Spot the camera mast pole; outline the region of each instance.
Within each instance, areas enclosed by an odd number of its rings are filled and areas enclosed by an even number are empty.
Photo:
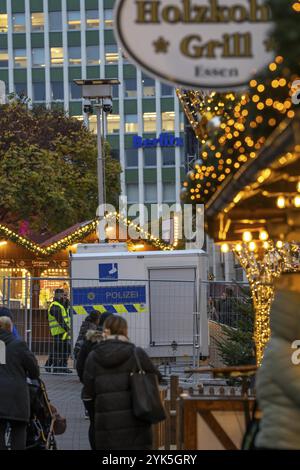
[[[102,114],[103,104],[102,99],[98,97],[95,107],[97,119],[97,168],[98,190],[98,208],[99,214],[98,212],[99,217],[103,217],[104,215],[105,194],[104,193],[104,171],[103,156],[102,133],[102,127],[101,118],[103,118]]]

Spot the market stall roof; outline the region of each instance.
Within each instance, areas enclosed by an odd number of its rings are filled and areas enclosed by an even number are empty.
[[[77,224],[56,235],[41,243],[38,243],[26,237],[19,234],[4,224],[0,224],[0,235],[4,240],[8,240],[35,254],[40,257],[48,257],[68,248],[72,245],[82,242],[88,238],[91,234],[96,233],[98,221],[96,218],[92,220]],[[173,246],[161,240],[154,237],[149,233],[143,231],[143,239],[145,239],[145,249],[147,249],[147,245],[159,249],[168,250],[172,250]],[[126,228],[131,222],[125,218],[123,218],[118,214],[111,214],[110,216],[106,216],[108,221],[113,217],[115,217],[118,224]],[[141,231],[140,230],[137,226],[137,231]]]
[[[272,239],[284,239],[288,241],[300,241],[300,216],[299,212],[300,202],[300,113],[298,109],[294,121],[289,120],[283,121],[267,140],[264,146],[254,159],[249,161],[241,167],[239,171],[228,177],[218,188],[206,204],[206,227],[208,232],[217,242],[226,241],[241,241],[243,232],[250,231],[257,239],[261,230],[266,229]],[[278,207],[278,198],[284,198],[280,200],[282,208]]]

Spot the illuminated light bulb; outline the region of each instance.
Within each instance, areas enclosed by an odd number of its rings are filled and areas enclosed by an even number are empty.
[[[283,196],[279,196],[277,199],[277,207],[281,209],[284,209],[286,206],[286,201],[284,197]]]
[[[295,196],[294,200],[293,201],[295,207],[298,208],[300,207],[300,196]]]
[[[263,230],[262,230],[259,235],[259,239],[262,241],[264,241],[268,240],[269,236],[267,231]]]
[[[222,253],[228,253],[230,250],[229,245],[227,243],[223,243],[225,244],[222,244],[221,249]]]
[[[252,252],[256,250],[256,243],[253,241],[252,240],[249,244],[249,250],[252,251]]]
[[[242,246],[240,243],[235,246],[235,251],[240,252],[242,251]]]
[[[243,233],[243,241],[247,243],[252,241],[252,237],[253,239],[251,232],[247,231]]]
[[[269,249],[270,245],[268,241],[265,241],[263,244],[263,248],[267,250]]]
[[[279,247],[279,249],[283,247],[283,243],[280,239],[279,241],[277,241],[276,246],[278,249]]]
[[[277,67],[276,63],[271,63],[269,66],[270,71],[274,71],[278,68]]]

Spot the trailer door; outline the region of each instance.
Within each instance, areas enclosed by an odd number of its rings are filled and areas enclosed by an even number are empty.
[[[149,284],[150,290],[149,294],[150,300],[150,342],[151,346],[168,346],[172,345],[176,346],[193,345],[193,312],[196,311],[196,291],[195,286],[196,272],[195,268],[177,268],[149,269]]]

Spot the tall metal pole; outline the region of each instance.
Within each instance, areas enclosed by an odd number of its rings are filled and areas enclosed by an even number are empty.
[[[104,216],[104,200],[105,202],[104,193],[104,188],[103,165],[103,156],[102,137],[101,114],[102,104],[102,100],[98,99],[98,101],[95,107],[96,108],[97,122],[97,147],[98,151],[97,164],[98,186],[98,214],[100,218]]]

